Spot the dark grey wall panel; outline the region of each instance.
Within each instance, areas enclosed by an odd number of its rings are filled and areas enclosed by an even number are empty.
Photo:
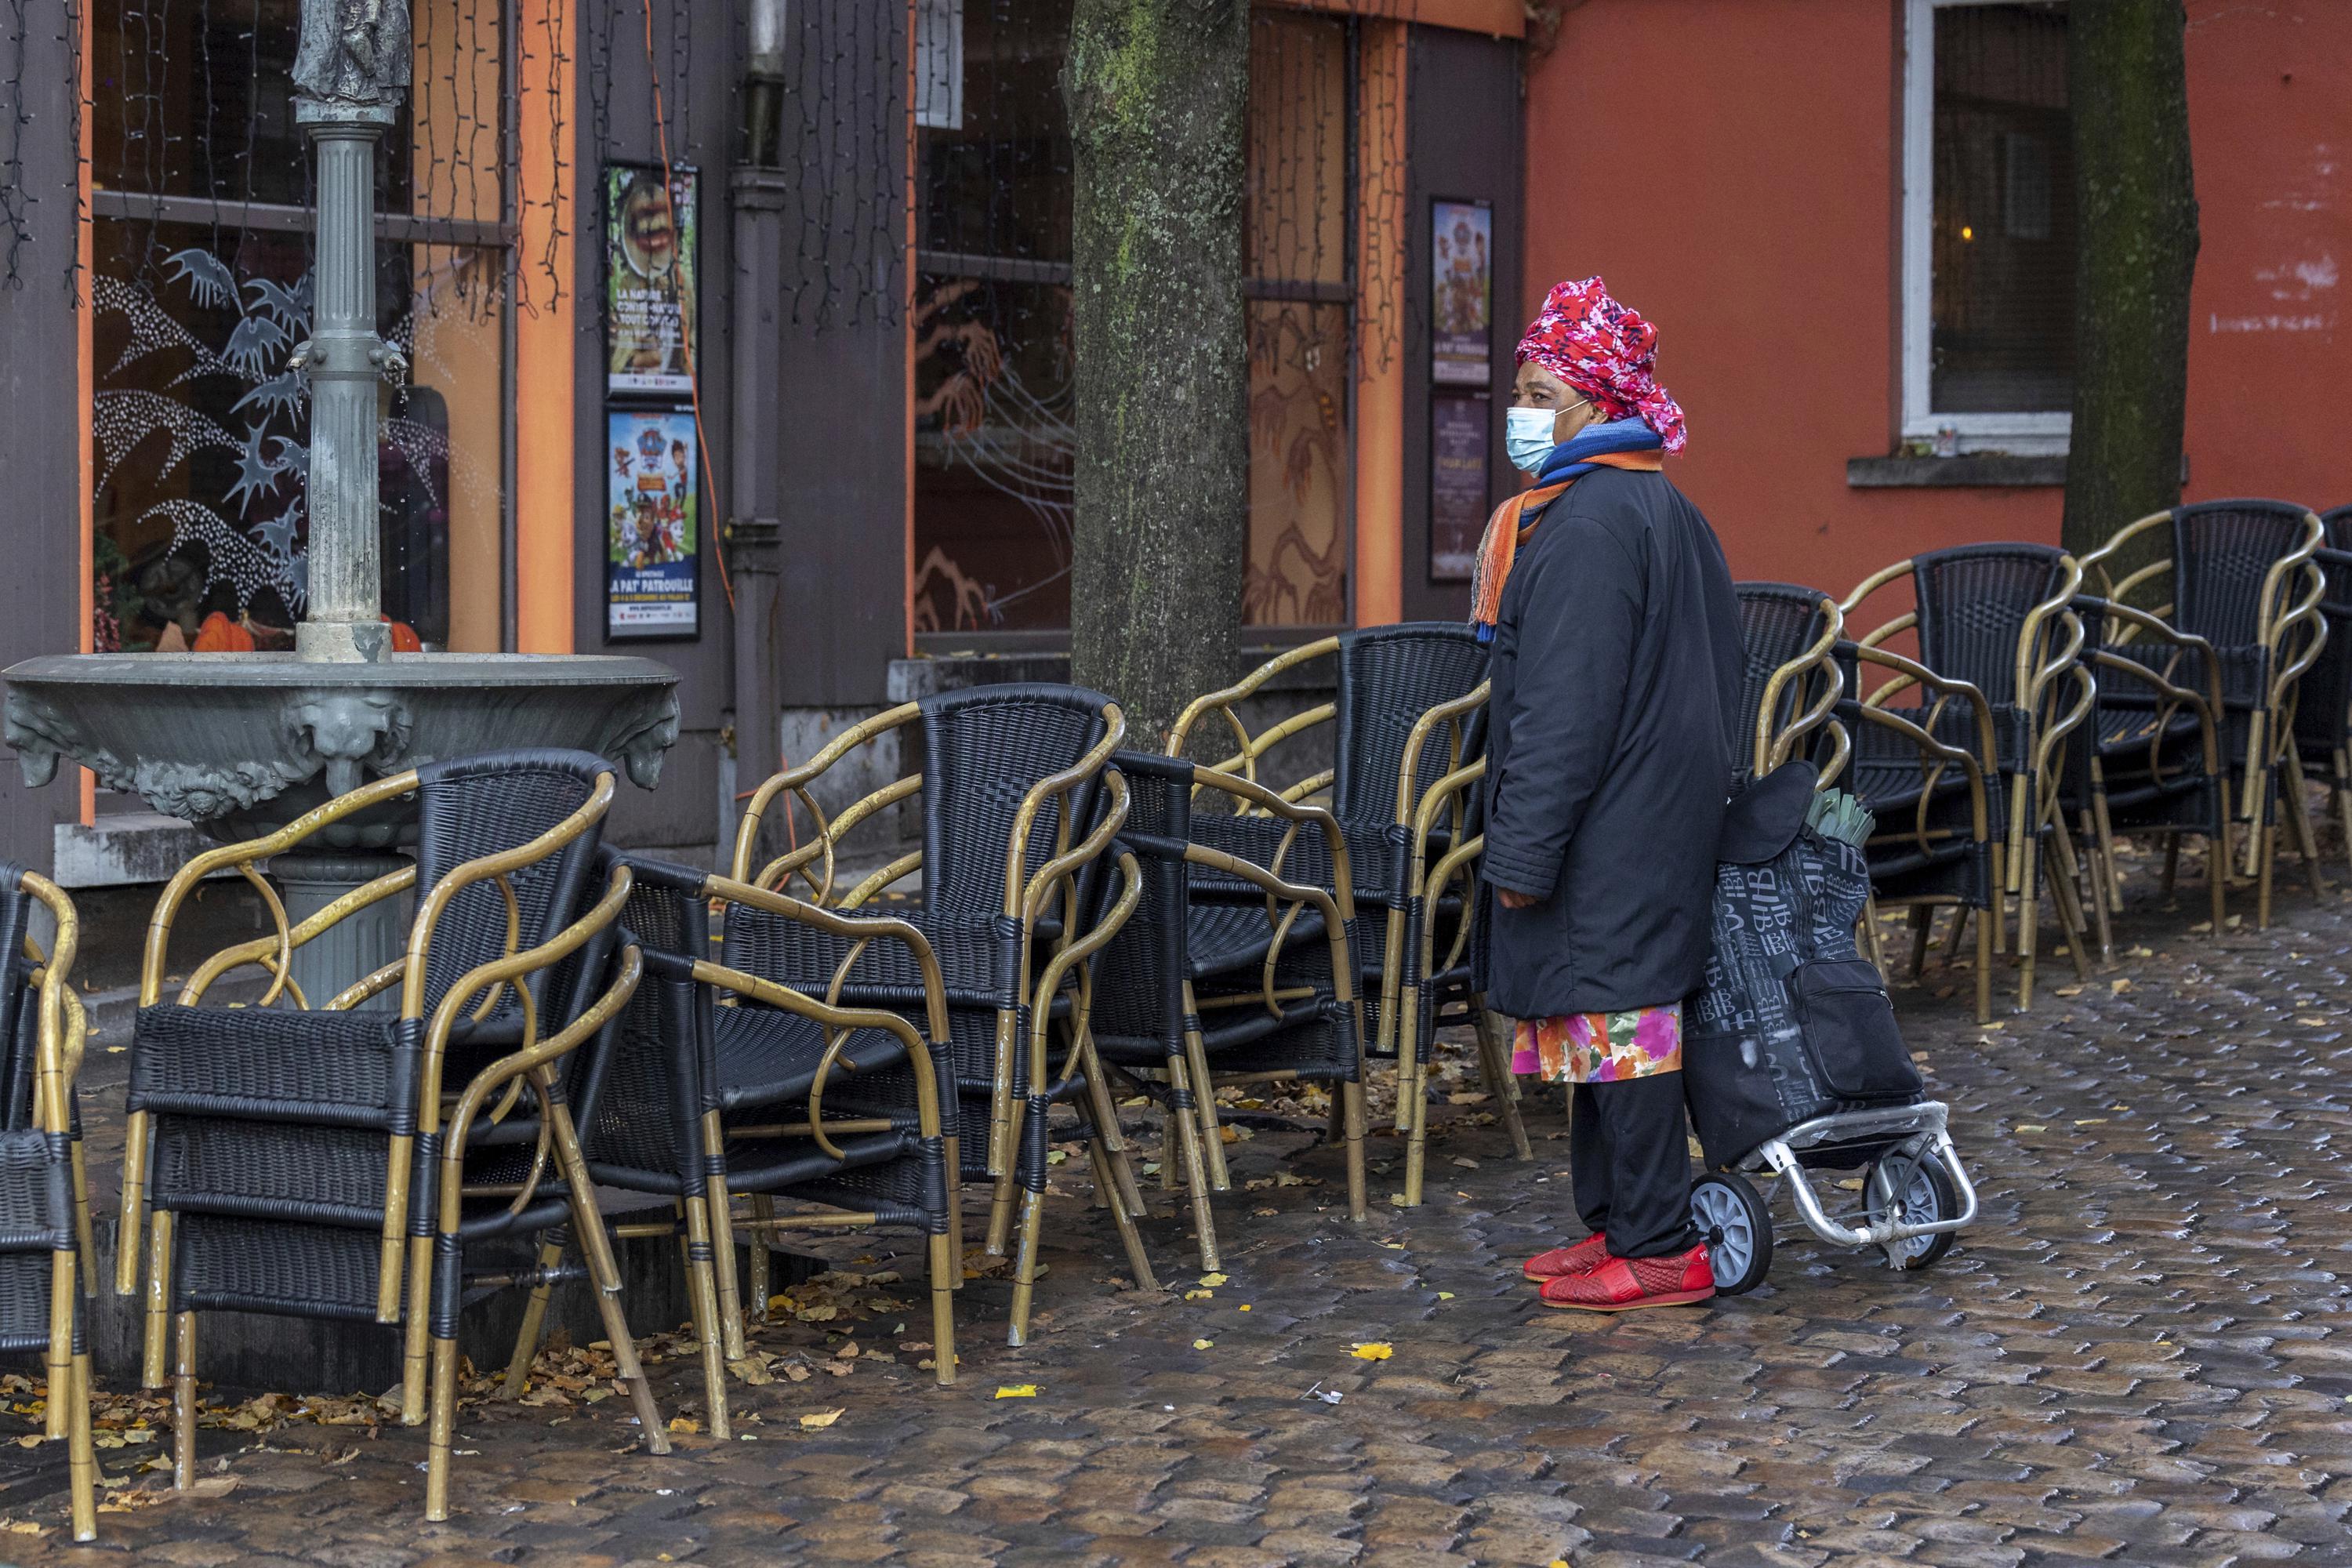
[[[1519,43],[1418,25],[1410,33],[1408,110],[1406,380],[1403,439],[1402,609],[1406,618],[1460,619],[1469,613],[1469,584],[1430,582],[1430,445],[1431,202],[1435,199],[1488,200],[1494,210],[1493,361],[1489,440],[1490,507],[1520,488],[1503,451],[1503,416],[1513,370],[1512,352],[1522,323],[1523,157]]]
[[[0,289],[0,485],[8,500],[0,531],[6,569],[0,572],[0,666],[42,653],[71,653],[79,647],[80,604],[79,438],[88,410],[77,389],[77,323],[68,276],[76,241],[75,166],[69,91],[73,65],[58,23],[44,8],[40,21],[24,30],[26,57],[11,85],[0,87],[0,114],[19,115],[26,238],[14,250],[14,281]],[[20,782],[13,752],[0,745],[0,855],[47,871],[51,865],[54,824],[79,816],[79,770],[68,764],[46,788],[29,791]],[[10,241],[0,227],[0,252]]]

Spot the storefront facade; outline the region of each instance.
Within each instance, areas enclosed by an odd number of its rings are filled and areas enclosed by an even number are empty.
[[[1050,652],[1066,641],[1070,520],[1069,148],[1058,85],[1068,0],[816,0],[787,8],[778,55],[754,55],[753,5],[413,0],[413,99],[378,181],[380,330],[409,365],[387,403],[381,463],[385,613],[429,649],[645,652],[679,669],[685,724],[659,794],[625,798],[616,820],[625,840],[699,858],[729,829],[733,798],[775,764],[908,686],[907,662]],[[23,122],[13,148],[0,362],[17,416],[0,447],[21,520],[0,653],[284,645],[303,602],[306,398],[293,361],[308,326],[309,161],[289,110],[298,0],[60,1],[5,48]],[[1518,285],[1522,7],[1514,0],[1262,5],[1253,16],[1246,219],[1252,441],[1246,624],[1269,645],[1347,625],[1458,611],[1466,595],[1465,527],[1507,489],[1499,411]],[[133,801],[22,785],[0,777],[0,851],[93,885],[152,876],[175,841]]]

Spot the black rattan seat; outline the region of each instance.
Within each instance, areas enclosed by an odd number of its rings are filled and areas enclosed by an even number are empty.
[[[612,1292],[619,1288],[569,1116],[594,1117],[602,1035],[637,984],[637,954],[614,942],[627,876],[594,880],[598,829],[615,786],[612,766],[590,753],[538,750],[451,761],[362,786],[274,835],[200,856],[167,887],[155,920],[165,931],[186,890],[210,870],[284,851],[340,817],[414,799],[417,910],[397,1012],[275,1007],[202,1005],[205,986],[237,962],[274,964],[289,934],[233,949],[197,970],[181,1001],[142,1007],[133,1033],[125,1191],[125,1258],[134,1258],[147,1204],[156,1240],[145,1356],[150,1384],[163,1381],[166,1330],[172,1330],[177,1473],[185,1487],[192,1464],[194,1315],[210,1309],[404,1324],[408,1344],[403,1415],[433,1420],[426,1511],[446,1518],[447,1457],[456,1409],[456,1319],[470,1296],[513,1282],[535,1291],[511,1381],[519,1393],[551,1284],[583,1272],[562,1265],[563,1231],[581,1238],[620,1365],[656,1448],[667,1447]],[[467,1271],[475,1243],[495,1243],[504,1266],[478,1282]],[[147,994],[160,989],[161,944],[150,949]],[[398,878],[384,878],[366,891],[396,892]],[[433,1390],[422,1386],[429,1333]]]

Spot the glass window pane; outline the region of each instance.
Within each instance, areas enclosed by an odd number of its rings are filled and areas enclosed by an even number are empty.
[[[1936,413],[2067,411],[2072,398],[2075,247],[2074,178],[2066,82],[2066,20],[2063,5],[2014,4],[1939,7],[1936,12],[1932,261],[1931,404]]]
[[[213,612],[248,624],[259,647],[289,647],[307,575],[307,388],[286,359],[310,329],[309,240],[301,233],[100,219],[95,227],[96,642],[100,648],[150,649],[173,633],[191,638]],[[490,651],[499,645],[502,298],[499,251],[391,244],[378,245],[379,331],[411,360],[410,385],[392,395],[379,458],[384,611],[433,647]]]
[[[954,26],[960,14],[963,43],[960,59],[942,50],[926,54],[940,71],[960,68],[961,82],[928,78],[922,103],[925,122],[917,133],[922,202],[917,246],[923,250],[1066,261],[1070,258],[1071,152],[1060,78],[1069,31],[1070,0],[927,0],[920,20],[927,28]]]
[[[1258,279],[1343,283],[1348,277],[1349,32],[1344,20],[1260,9],[1253,17],[1250,72],[1244,250],[1248,277]]]
[[[1345,417],[1349,359],[1349,307],[1259,300],[1250,306],[1250,505],[1248,567],[1243,621],[1249,626],[1330,626],[1348,620],[1347,575],[1351,465]]]

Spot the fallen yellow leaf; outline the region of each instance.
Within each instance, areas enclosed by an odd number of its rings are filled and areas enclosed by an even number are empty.
[[[818,1430],[831,1427],[845,1412],[845,1408],[835,1408],[826,1411],[803,1414],[799,1418],[799,1425],[803,1430]]]
[[[1038,1395],[1035,1384],[999,1385],[993,1396],[997,1399],[1020,1398],[1034,1398]]]
[[[700,1429],[699,1422],[693,1418],[682,1415],[670,1418],[667,1424],[669,1431],[689,1435],[698,1433]]]
[[[2111,994],[2122,994],[2130,992],[2133,987],[2130,978],[2118,978],[2110,983]]]
[[[1351,1348],[1351,1355],[1356,1359],[1370,1361],[1385,1361],[1391,1358],[1393,1352],[1391,1344],[1384,1342],[1355,1343]]]
[[[1184,1292],[1184,1299],[1188,1300],[1198,1300],[1213,1299],[1214,1291],[1206,1289],[1195,1289]]]
[[[1437,1300],[1442,1301],[1455,1299],[1455,1293],[1449,1291],[1440,1291],[1436,1293]]]
[[[1214,1342],[1205,1338],[1198,1338],[1193,1342],[1192,1348],[1198,1351],[1203,1351],[1213,1348]]]
[[[1221,1272],[1212,1272],[1202,1276],[1199,1282],[1202,1287],[1211,1289],[1222,1286],[1228,1282],[1228,1277]]]

